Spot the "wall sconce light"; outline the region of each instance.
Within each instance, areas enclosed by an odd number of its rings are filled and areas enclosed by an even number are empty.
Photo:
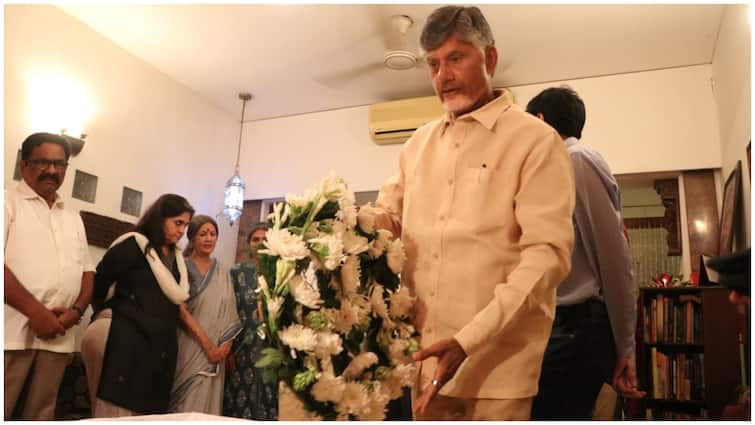
[[[61,129],[60,135],[70,144],[71,148],[71,155],[76,156],[82,151],[85,143],[85,139],[88,135],[84,133],[81,134],[80,138],[73,137],[66,134],[67,129]]]

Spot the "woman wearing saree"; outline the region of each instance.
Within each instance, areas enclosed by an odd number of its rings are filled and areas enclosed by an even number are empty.
[[[236,299],[228,268],[211,256],[217,242],[218,232],[217,222],[205,215],[198,215],[190,222],[187,232],[189,244],[185,252],[189,256],[186,260],[190,286],[189,301],[179,307],[183,328],[178,330],[178,357],[175,377],[171,394],[171,412],[199,412],[216,415],[220,415],[222,411],[225,374],[225,360],[230,351],[233,338],[243,329],[236,310]]]

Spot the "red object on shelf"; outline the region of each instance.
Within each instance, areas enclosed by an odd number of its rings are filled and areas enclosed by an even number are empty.
[[[699,272],[691,272],[689,280],[690,284],[694,287],[698,287],[699,285]]]

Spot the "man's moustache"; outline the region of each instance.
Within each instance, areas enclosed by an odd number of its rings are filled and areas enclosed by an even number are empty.
[[[44,180],[49,180],[47,179],[54,181],[55,183],[59,183],[59,180],[57,176],[48,174],[46,175],[42,175],[38,177],[38,181],[41,182]]]

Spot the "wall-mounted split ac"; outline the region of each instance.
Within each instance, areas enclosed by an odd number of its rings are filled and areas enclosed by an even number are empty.
[[[445,112],[437,96],[429,96],[381,103],[370,105],[368,115],[368,126],[372,140],[378,145],[403,143],[408,140],[415,130],[428,122],[441,118]],[[498,88],[504,91],[504,96],[509,97],[509,102],[514,103],[513,95],[510,90],[503,88]]]
[[[442,116],[444,112],[439,100],[436,96],[429,96],[374,104],[369,107],[368,118],[369,128],[372,139],[377,145],[404,143],[413,133],[419,127]]]

